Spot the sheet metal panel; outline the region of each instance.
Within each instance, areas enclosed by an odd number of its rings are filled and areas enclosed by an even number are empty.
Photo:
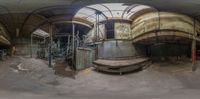
[[[85,48],[77,48],[76,53],[76,68],[77,70],[81,70],[92,66],[93,65],[92,62],[93,62],[95,57],[94,50],[93,49]]]
[[[98,58],[107,59],[114,59],[119,58],[132,57],[137,55],[137,54],[136,50],[131,41],[127,41],[117,40],[119,41],[114,40],[112,41],[106,41],[98,45]]]

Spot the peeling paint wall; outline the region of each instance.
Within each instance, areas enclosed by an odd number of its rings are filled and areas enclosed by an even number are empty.
[[[139,36],[142,35],[147,32],[155,32],[155,30],[159,30],[169,32],[166,30],[172,30],[179,31],[181,33],[185,33],[189,35],[193,35],[194,33],[194,23],[195,25],[195,30],[197,34],[200,34],[200,23],[192,18],[188,16],[180,14],[167,12],[151,12],[153,13],[148,13],[139,17],[134,20],[133,20],[131,28],[132,30],[132,38],[134,39]],[[180,36],[182,35],[178,35],[176,36]],[[176,35],[175,33],[174,35]]]
[[[131,34],[132,36],[131,31],[131,24],[126,22],[122,22],[124,21],[120,22],[115,22],[114,25],[114,29],[113,27],[114,33],[114,37],[113,39],[123,40],[132,39],[131,36],[132,38]],[[99,39],[100,41],[105,40],[109,40],[106,36],[109,30],[106,30],[105,28],[105,24],[101,24],[99,27],[99,34],[96,33],[96,29],[95,27],[90,30],[86,35],[85,38],[85,42],[88,43],[94,42],[96,39],[97,35],[99,35]]]
[[[131,28],[132,30],[132,37],[134,42],[141,41],[142,41],[148,44],[152,44],[149,48],[151,52],[151,57],[155,57],[159,59],[164,58],[174,57],[181,56],[188,56],[191,52],[190,43],[188,39],[192,39],[195,37],[192,35],[195,35],[197,40],[199,40],[200,28],[200,23],[196,20],[195,19],[185,15],[175,13],[165,12],[152,12],[143,15],[133,20]],[[154,41],[155,37],[157,37],[158,41]],[[164,42],[164,43],[161,42],[165,41]],[[182,39],[179,38],[181,37]],[[189,43],[184,43],[187,42]]]
[[[146,33],[155,33],[156,31],[159,32],[159,35],[165,34],[163,35],[168,35],[169,31],[171,34],[171,30],[174,34],[173,35],[179,36],[186,37],[191,39],[193,34],[196,32],[197,34],[198,39],[200,40],[200,22],[188,16],[181,14],[174,13],[168,12],[152,12],[140,16],[133,20],[131,24],[124,22],[115,22],[115,29],[114,27],[115,34],[115,38],[113,39],[125,39],[123,40],[130,39],[128,40],[133,39],[133,40],[142,35]],[[95,28],[93,28],[87,35],[87,41],[91,42],[94,41],[96,33]],[[104,31],[101,33],[104,35],[100,35],[100,39],[105,40],[106,40],[106,34],[105,27],[100,26],[100,31]],[[194,29],[194,24],[195,26],[195,32]]]
[[[130,25],[131,26],[129,23],[117,22],[115,24],[115,39],[131,39],[131,34],[132,36],[131,31]]]
[[[134,42],[141,39],[144,40],[144,39],[153,38],[159,35],[159,39],[166,39],[161,37],[177,37],[178,40],[180,38],[178,37],[190,38],[188,39],[193,39],[193,35],[196,35],[198,40],[200,41],[200,23],[192,18],[188,16],[180,14],[168,12],[152,12],[140,16],[133,20],[132,23],[115,22],[115,29],[114,27],[115,34],[115,38],[113,39],[106,39],[105,37],[105,41],[102,41],[98,46],[98,58],[108,59],[112,59],[129,57],[142,56],[147,55],[148,51],[149,50],[146,49],[150,48],[152,49],[151,54],[156,54],[153,56],[156,56],[157,51],[166,51],[164,50],[163,50],[158,46],[153,47],[149,46],[148,48],[144,45],[145,46],[138,46],[133,44],[133,41]],[[91,31],[88,35],[88,37],[91,39],[95,37],[94,32],[95,34],[94,28],[92,33]],[[174,47],[170,50],[176,53],[178,47],[179,48],[181,47],[180,46],[176,46],[176,44],[172,45],[176,47]],[[187,49],[187,51],[181,53],[180,55],[186,55],[188,50],[188,48],[184,46],[181,46],[183,49]],[[169,38],[166,40],[174,40]],[[163,55],[167,56],[164,54],[160,54],[158,55]],[[171,51],[167,52],[165,53],[171,53],[169,52]],[[150,44],[149,42],[146,43]],[[194,27],[195,24],[195,29]],[[191,45],[186,45],[189,46]],[[172,54],[168,55],[169,56]]]

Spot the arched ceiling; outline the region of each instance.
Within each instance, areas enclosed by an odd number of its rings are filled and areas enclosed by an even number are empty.
[[[25,21],[27,16],[32,12],[34,11],[34,13],[32,13],[35,17],[39,15],[40,16],[38,24],[41,24],[41,19],[47,19],[58,16],[69,16],[73,17],[76,12],[83,7],[88,5],[102,3],[126,3],[127,5],[138,4],[142,4],[151,6],[161,11],[168,11],[181,13],[189,15],[194,17],[198,19],[200,19],[200,1],[198,0],[122,0],[73,0],[0,0],[0,22],[6,25],[6,27],[11,33],[15,33],[16,31],[16,27],[20,29]],[[32,24],[29,23],[34,22],[34,20],[28,20],[25,25],[29,24],[29,26],[25,28],[31,27],[29,28],[33,28],[38,25]],[[25,34],[28,31],[24,31]],[[29,29],[24,29],[27,30]]]
[[[76,13],[74,17],[79,18],[90,21],[90,22],[94,23],[98,20],[99,22],[104,21],[110,19],[118,19],[127,20],[131,20],[131,16],[132,16],[138,12],[141,11],[148,9],[151,9],[157,11],[156,9],[149,6],[139,4],[135,4],[129,5],[122,3],[99,3],[101,4],[96,4],[87,6],[82,8]],[[98,19],[95,18],[98,17]]]

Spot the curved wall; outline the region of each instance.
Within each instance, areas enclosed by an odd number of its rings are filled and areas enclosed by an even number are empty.
[[[114,39],[110,39],[104,38],[105,41],[102,41],[102,43],[98,44],[98,58],[110,59],[114,59],[124,57],[132,57],[137,56],[146,55],[146,49],[148,50],[146,46],[143,46],[139,47],[132,43],[135,42],[140,41],[144,41],[148,39],[154,40],[155,37],[159,36],[159,40],[161,40],[166,41],[164,40],[173,41],[180,41],[179,38],[184,38],[193,39],[194,35],[195,35],[197,40],[200,41],[200,23],[192,18],[188,16],[180,14],[168,12],[151,12],[146,14],[145,14],[138,17],[134,19],[130,26],[130,23],[116,22],[115,25],[114,29],[115,33]],[[94,39],[95,35],[94,36],[95,32],[93,29],[93,32],[88,33],[88,37],[91,41]],[[154,48],[153,51],[158,51],[163,49],[158,48]],[[177,46],[172,48],[172,49],[176,49],[180,48],[179,45],[177,48]],[[105,30],[104,34],[105,33],[103,37],[107,37],[105,36],[107,32]],[[188,48],[183,45],[182,47],[186,49]],[[147,45],[151,43],[153,43],[147,41]],[[178,40],[175,40],[174,37],[177,37]],[[174,46],[177,44],[171,44]],[[165,45],[168,46],[172,46],[170,45]],[[184,40],[186,39],[182,39],[180,40]],[[172,51],[176,52],[176,50]],[[180,53],[181,55],[184,53]],[[165,38],[168,37],[167,39]],[[183,41],[186,42],[188,41]],[[186,53],[185,51],[184,54]]]
[[[132,38],[135,39],[138,37],[139,37],[146,34],[155,33],[157,32],[159,37],[159,35],[163,36],[172,35],[184,37],[192,39],[192,35],[196,35],[199,39],[200,31],[200,23],[192,18],[188,16],[180,14],[167,12],[151,12],[153,13],[148,13],[143,15],[139,17],[134,20],[133,20],[131,28],[132,30]],[[195,32],[194,29],[194,23],[195,25]]]

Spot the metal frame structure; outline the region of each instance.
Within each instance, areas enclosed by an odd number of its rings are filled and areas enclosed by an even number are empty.
[[[33,43],[33,37],[42,38],[45,43],[47,37],[48,39],[48,36],[43,36],[32,33],[31,36],[31,59],[33,56],[33,51],[32,53]]]
[[[52,31],[53,33],[52,26],[53,24],[57,22],[51,22],[50,20],[46,19],[44,21],[33,29],[34,30],[48,23],[49,25],[50,23],[49,30],[50,34],[50,38],[49,55],[49,67],[52,67],[52,45],[51,47],[53,38],[52,36],[53,34]],[[99,37],[99,18],[100,20],[99,16],[102,15],[106,18],[107,21],[108,17],[102,12],[104,11],[98,11],[100,10],[90,7],[85,7],[87,8],[95,11],[96,19],[95,17],[96,23],[95,21],[96,25],[95,27],[96,29],[96,41],[98,41]],[[74,64],[75,62],[74,63],[75,59],[75,32],[75,25],[72,21],[73,26],[72,24],[72,31],[73,29],[72,34],[72,60]],[[37,9],[31,12],[25,19],[20,29],[20,32],[22,32],[24,27],[26,23],[29,19],[31,16],[32,15],[37,12],[42,10],[51,9],[51,7],[44,7],[46,8]],[[124,17],[125,13],[133,13],[134,15],[134,12],[131,12],[131,10],[140,5],[131,5],[133,6],[129,6],[129,8],[126,8],[122,13],[122,20]],[[102,4],[98,4],[106,8],[110,13],[113,19],[113,17],[112,10],[108,9],[110,8]],[[158,21],[160,24],[160,15],[158,10],[157,9],[158,15]],[[197,44],[195,43],[196,41],[194,37],[194,43],[192,43],[192,46],[193,49],[197,47],[193,47],[193,46]],[[157,35],[157,32],[160,30],[160,25],[158,28],[158,30],[155,30]],[[195,29],[195,21],[194,23],[194,31]],[[91,15],[87,16],[89,17],[93,16]],[[157,40],[157,36],[156,37],[156,42]],[[52,7],[53,8],[56,6]]]

